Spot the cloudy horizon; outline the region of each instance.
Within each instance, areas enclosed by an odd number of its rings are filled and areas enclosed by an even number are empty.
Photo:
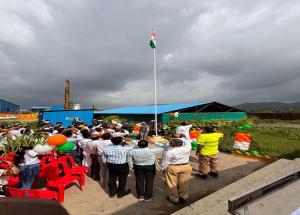
[[[135,1],[130,0],[114,1],[92,0],[54,0],[46,1],[30,0],[26,1],[18,0],[0,0],[0,81],[1,90],[0,98],[20,105],[21,107],[63,105],[66,78],[71,81],[71,97],[74,103],[79,103],[84,107],[106,108],[129,105],[153,104],[153,52],[148,42],[154,25],[157,32],[157,57],[158,103],[176,103],[216,101],[230,105],[235,105],[247,102],[266,102],[270,101],[287,102],[299,101],[300,70],[300,27],[300,0],[247,0],[241,1],[235,0],[199,1],[195,0]]]

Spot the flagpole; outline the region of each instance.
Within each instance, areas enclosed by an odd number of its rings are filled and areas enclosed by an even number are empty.
[[[157,90],[156,85],[157,87],[156,78],[156,46],[153,50],[153,56],[154,72],[154,108],[155,112],[154,110],[155,114],[155,133],[156,137],[158,135],[157,130]],[[155,29],[154,30],[155,32]]]

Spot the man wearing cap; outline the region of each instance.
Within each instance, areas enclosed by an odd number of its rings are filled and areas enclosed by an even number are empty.
[[[189,196],[188,191],[190,177],[192,170],[192,168],[189,163],[189,159],[191,147],[191,143],[189,139],[185,138],[172,138],[169,143],[170,147],[167,151],[165,151],[163,155],[163,159],[161,167],[164,172],[167,188],[167,192],[169,200],[174,203],[186,203]]]

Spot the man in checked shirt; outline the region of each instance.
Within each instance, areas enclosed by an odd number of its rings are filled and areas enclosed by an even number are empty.
[[[158,147],[152,148],[148,148],[148,140],[140,140],[138,143],[138,147],[133,148],[132,150],[128,152],[128,161],[129,167],[134,169],[135,176],[136,180],[136,188],[139,201],[149,201],[154,197],[153,188],[153,183],[156,171],[155,161],[156,157],[155,155],[163,151],[163,148]]]
[[[125,190],[129,168],[127,161],[127,156],[128,152],[134,147],[124,147],[123,144],[123,138],[121,137],[115,137],[110,140],[114,144],[105,148],[102,157],[102,161],[107,164],[107,165],[109,172],[109,198],[113,198],[116,194],[118,198],[122,198],[122,197],[131,193],[131,189]],[[117,178],[119,182],[118,187],[117,186]]]

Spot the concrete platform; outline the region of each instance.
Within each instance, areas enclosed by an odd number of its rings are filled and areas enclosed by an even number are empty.
[[[300,159],[290,160],[281,159],[231,184],[218,191],[213,193],[186,207],[172,214],[175,215],[189,215],[193,214],[210,215],[214,214],[219,215],[230,214],[227,212],[228,206],[228,199],[242,192],[249,190],[250,188],[258,186],[267,182],[273,180],[290,172],[295,171],[300,169]],[[292,211],[296,210],[300,205],[299,188],[300,190],[299,181],[297,181],[281,190],[276,191],[264,197],[262,201],[258,200],[254,203],[249,205],[250,214],[288,214]],[[276,210],[275,208],[285,207],[290,206],[286,209]],[[244,214],[244,210],[240,210],[241,214]],[[249,213],[245,210],[245,214]]]
[[[300,207],[300,180],[297,180],[296,182],[289,184],[281,189],[279,189],[241,208],[237,210],[238,213],[243,214],[247,213],[253,215],[260,215],[263,213],[264,215],[285,214],[290,214],[294,211],[299,207]]]

